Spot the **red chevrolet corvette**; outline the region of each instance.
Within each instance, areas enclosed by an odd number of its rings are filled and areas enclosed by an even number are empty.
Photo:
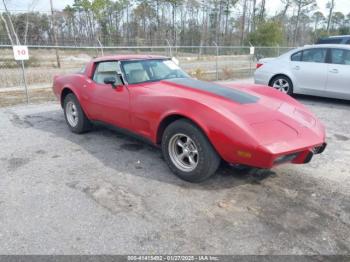
[[[217,170],[221,159],[231,164],[263,168],[269,168],[284,163],[308,163],[314,154],[321,153],[325,148],[325,129],[318,119],[301,104],[289,96],[269,87],[255,85],[229,84],[224,85],[196,80],[190,77],[169,58],[160,56],[136,55],[120,55],[93,59],[78,73],[54,77],[53,89],[63,108],[67,124],[74,133],[82,133],[88,131],[94,121],[106,123],[131,132],[150,141],[156,145],[160,145],[166,161],[172,171],[181,178],[193,182],[198,182],[207,178]]]

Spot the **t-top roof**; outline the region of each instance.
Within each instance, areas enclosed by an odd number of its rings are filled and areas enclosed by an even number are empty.
[[[156,59],[164,59],[169,58],[165,56],[153,55],[148,55],[130,54],[123,54],[121,55],[117,55],[103,56],[95,58],[92,60],[95,62],[107,61],[112,60],[139,60]]]

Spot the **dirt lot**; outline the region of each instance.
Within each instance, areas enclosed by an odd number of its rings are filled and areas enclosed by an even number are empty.
[[[202,184],[191,184],[180,180],[171,173],[162,159],[161,153],[158,149],[100,126],[89,133],[82,135],[72,134],[66,126],[60,106],[54,102],[0,108],[0,115],[0,254],[59,254],[144,253],[269,254],[350,254],[350,133],[350,103],[333,100],[304,97],[297,97],[300,101],[310,107],[327,126],[327,138],[329,145],[324,154],[316,156],[309,165],[284,165],[269,171],[255,170],[248,173],[238,172],[226,166],[222,166],[215,176]]]
[[[8,89],[4,90],[4,89],[0,90],[0,107],[2,107],[20,104],[26,103],[26,95],[24,89],[17,88],[14,90]],[[42,88],[28,89],[28,98],[30,103],[34,103],[52,101],[56,101],[56,98],[53,93],[51,88],[47,87],[46,88]]]

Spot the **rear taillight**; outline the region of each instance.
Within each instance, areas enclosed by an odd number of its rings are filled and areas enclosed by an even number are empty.
[[[263,63],[257,63],[256,65],[256,69],[261,68],[259,67],[263,66]]]

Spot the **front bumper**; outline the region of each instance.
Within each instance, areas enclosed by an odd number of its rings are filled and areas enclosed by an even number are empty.
[[[230,163],[239,164],[260,168],[271,168],[278,165],[288,163],[300,164],[304,164],[310,162],[312,158],[315,154],[321,154],[326,148],[327,145],[326,142],[314,145],[304,148],[298,149],[291,151],[287,152],[271,153],[261,150],[257,150],[249,155],[250,154],[240,154],[240,159],[233,161],[229,161]]]
[[[314,155],[317,154],[321,154],[325,149],[327,145],[327,143],[323,143],[322,145],[314,147],[311,151],[307,154],[302,163],[309,163]]]
[[[287,163],[302,164],[309,163],[314,155],[317,154],[321,154],[325,149],[327,145],[328,144],[324,142],[322,144],[311,147],[310,148],[295,152],[286,154],[282,154],[273,160],[272,166],[275,166],[280,164]]]
[[[315,154],[319,154],[323,153],[326,147],[327,147],[327,143],[323,143],[321,146],[315,147],[313,149],[313,153]]]

